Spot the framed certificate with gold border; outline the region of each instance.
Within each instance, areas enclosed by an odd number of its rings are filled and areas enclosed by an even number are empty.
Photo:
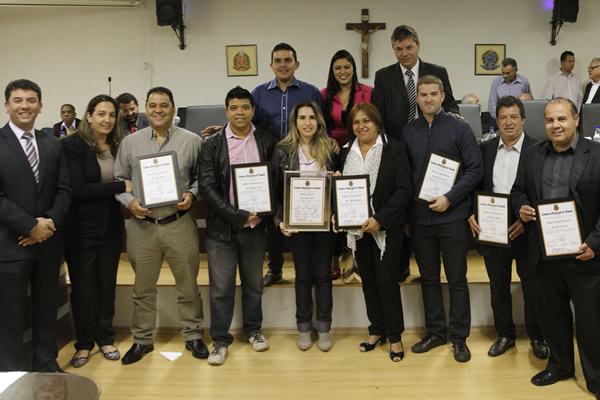
[[[284,182],[284,207],[283,222],[285,230],[296,231],[330,231],[331,207],[331,172],[285,171]]]

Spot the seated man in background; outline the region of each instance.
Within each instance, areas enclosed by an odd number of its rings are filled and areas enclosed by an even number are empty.
[[[138,103],[137,99],[131,93],[123,93],[116,97],[116,99],[119,104],[121,115],[121,131],[124,136],[128,135],[149,126],[149,123],[147,117],[139,114]]]
[[[480,111],[481,120],[482,126],[482,133],[490,133],[490,127],[493,127],[496,131],[498,128],[496,121],[489,112],[484,112]],[[461,99],[461,104],[475,104],[480,105],[480,101],[478,97],[474,94],[467,94]]]
[[[70,104],[65,104],[61,106],[60,113],[62,121],[57,123],[53,127],[53,135],[60,138],[68,135],[75,131],[79,125],[80,119],[76,118],[76,114],[75,107]]]

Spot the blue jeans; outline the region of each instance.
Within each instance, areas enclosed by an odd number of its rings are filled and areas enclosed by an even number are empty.
[[[208,258],[210,293],[210,333],[214,342],[228,345],[233,342],[233,337],[229,332],[234,310],[236,286],[236,271],[239,264],[242,293],[243,330],[248,337],[260,330],[262,323],[262,305],[263,283],[262,273],[266,243],[264,222],[253,229],[248,228],[234,229],[230,241],[222,241],[206,238],[205,242]]]
[[[313,311],[312,288],[314,282],[317,307],[316,327],[318,332],[328,332],[331,326],[333,301],[332,300],[332,284],[330,268],[335,244],[334,235],[330,232],[301,232],[292,235],[292,250],[295,267],[296,318],[298,330],[303,333],[312,330]]]

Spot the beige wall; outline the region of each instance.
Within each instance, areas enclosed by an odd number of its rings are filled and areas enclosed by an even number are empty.
[[[535,95],[540,95],[547,78],[558,66],[558,56],[565,48],[574,51],[577,59],[575,72],[587,83],[586,67],[593,56],[600,56],[597,46],[592,45],[592,38],[598,39],[596,16],[600,15],[600,0],[580,0],[579,22],[564,25],[556,46],[549,45],[551,12],[541,9],[542,0],[505,0],[501,2],[488,0],[422,0],[418,1],[376,0],[369,2],[354,0],[255,1],[225,0],[186,0],[186,50],[179,50],[177,39],[170,28],[156,26],[154,0],[145,0],[145,6],[133,9],[104,9],[29,7],[0,7],[0,54],[4,55],[0,67],[0,86],[4,87],[9,80],[26,77],[39,83],[43,90],[44,108],[36,127],[48,126],[59,120],[59,106],[68,101],[76,105],[80,118],[88,100],[96,94],[108,92],[107,76],[112,76],[112,95],[128,90],[143,100],[145,90],[157,84],[173,89],[177,106],[204,104],[221,104],[228,89],[238,84],[249,89],[273,77],[269,67],[270,50],[277,42],[286,41],[296,48],[301,65],[296,76],[321,88],[325,86],[330,57],[337,49],[346,48],[360,60],[360,35],[345,30],[345,22],[359,22],[361,7],[369,7],[372,22],[385,22],[388,28],[371,36],[370,78],[361,81],[372,85],[376,69],[395,62],[389,40],[392,29],[398,24],[410,24],[417,30],[421,39],[421,58],[447,66],[456,98],[474,91],[486,105],[492,77],[474,75],[474,43],[506,43],[508,55],[519,62],[519,72],[528,77]],[[225,67],[225,47],[229,44],[258,44],[259,76],[228,78]]]

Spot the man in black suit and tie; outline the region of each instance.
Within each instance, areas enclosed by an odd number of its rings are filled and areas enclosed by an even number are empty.
[[[589,78],[591,81],[586,86],[583,99],[583,104],[600,103],[600,57],[595,57],[597,58],[593,58],[588,69]]]
[[[479,253],[483,256],[490,281],[491,301],[494,318],[494,324],[498,334],[498,338],[489,350],[488,355],[494,357],[504,354],[508,349],[515,346],[516,330],[512,316],[511,277],[513,259],[515,259],[523,293],[525,325],[534,355],[540,359],[547,359],[548,353],[539,324],[536,308],[533,284],[533,273],[527,262],[527,251],[528,243],[523,224],[517,213],[513,213],[508,231],[511,248],[499,247],[481,243],[478,247]],[[496,106],[497,123],[501,135],[480,145],[484,166],[484,177],[477,189],[489,193],[509,194],[516,176],[517,169],[521,155],[527,148],[538,141],[523,133],[523,126],[525,122],[525,111],[522,102],[514,96],[501,97]],[[469,221],[474,238],[481,231],[474,214],[470,216]]]
[[[371,101],[379,110],[383,118],[387,134],[400,140],[403,127],[409,122],[418,118],[421,114],[416,102],[416,83],[421,76],[432,75],[438,77],[442,82],[444,88],[445,96],[442,106],[446,112],[458,114],[460,109],[453,96],[448,74],[444,67],[422,61],[419,57],[420,44],[417,32],[409,26],[402,25],[395,28],[391,38],[392,46],[398,62],[377,71],[375,77],[374,88]]]
[[[21,79],[9,83],[5,91],[5,108],[11,119],[0,131],[0,361],[0,371],[32,370],[39,372],[55,372],[61,370],[57,363],[56,326],[59,270],[63,246],[61,228],[71,200],[71,191],[65,157],[59,140],[34,129],[34,122],[42,107],[40,87],[29,80]],[[24,324],[27,301],[27,289],[31,284],[32,318],[32,359],[28,361],[23,343]]]
[[[600,234],[600,144],[587,140],[575,131],[580,120],[575,106],[569,99],[557,98],[547,104],[545,110],[545,126],[549,140],[532,145],[524,152],[511,193],[513,210],[519,214],[529,233],[529,262],[535,269],[535,289],[541,327],[550,350],[549,359],[546,368],[531,379],[532,383],[539,386],[549,385],[574,376],[573,317],[570,304],[571,300],[575,311],[577,343],[587,388],[600,400],[600,347],[597,342],[600,325]],[[575,201],[579,222],[582,244],[571,258],[543,259],[535,206],[538,201],[569,198]]]
[[[71,104],[63,104],[60,109],[60,113],[62,121],[57,123],[53,127],[53,135],[60,138],[66,136],[70,134],[78,128],[81,119],[76,118],[76,114],[75,107]]]
[[[375,77],[374,88],[371,101],[379,110],[384,120],[386,134],[401,141],[402,130],[407,123],[418,118],[421,114],[416,102],[416,83],[421,76],[432,75],[438,77],[442,82],[445,92],[445,96],[442,106],[446,112],[458,114],[460,110],[453,96],[447,72],[444,67],[422,61],[419,57],[420,43],[417,32],[411,27],[406,25],[402,25],[395,28],[391,37],[391,44],[398,62],[377,71]],[[405,280],[410,274],[409,268],[411,249],[411,238],[405,235],[402,244],[402,250],[400,259],[401,281]]]

